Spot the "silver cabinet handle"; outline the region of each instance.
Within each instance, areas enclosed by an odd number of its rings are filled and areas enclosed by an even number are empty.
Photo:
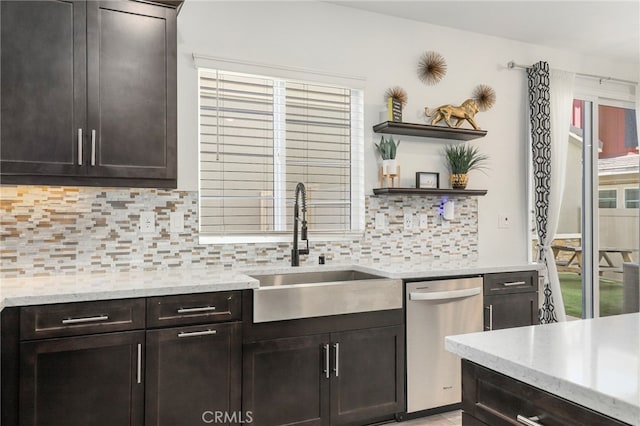
[[[78,165],[82,165],[83,163],[83,133],[82,128],[79,128],[78,131],[77,143],[78,147]]]
[[[108,315],[100,315],[98,316],[89,317],[75,318],[71,318],[63,319],[61,322],[66,325],[72,324],[87,323],[93,322],[104,321],[109,319]]]
[[[517,415],[517,422],[528,426],[545,426],[537,421],[541,419],[537,416],[530,417],[528,418],[526,417],[521,415]]]
[[[324,348],[325,362],[323,373],[325,373],[325,376],[327,379],[330,378],[330,346],[329,344],[325,344],[323,348]]]
[[[335,352],[334,368],[335,376],[338,377],[339,375],[339,343],[336,343],[332,346],[334,346]]]
[[[508,282],[502,283],[503,286],[508,287],[521,285],[525,285],[528,284],[524,281],[518,281],[516,282]]]
[[[488,328],[484,328],[489,331],[491,331],[493,328],[493,306],[492,304],[484,307],[489,311],[489,324]]]
[[[137,346],[137,383],[139,384],[141,383],[141,379],[142,359],[142,345],[139,343]]]
[[[203,336],[208,335],[214,335],[218,332],[215,330],[208,329],[208,330],[192,332],[181,332],[176,335],[180,338],[191,337]]]
[[[96,130],[92,128],[91,135],[91,166],[95,166],[96,158]]]
[[[191,313],[204,312],[215,311],[217,307],[213,306],[205,306],[207,307],[202,307],[184,308],[180,308],[176,311],[179,313]]]

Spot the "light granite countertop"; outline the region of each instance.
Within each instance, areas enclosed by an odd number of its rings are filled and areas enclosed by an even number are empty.
[[[586,320],[582,320],[445,337],[445,346],[447,350],[473,362],[611,417],[633,425],[640,425],[640,313],[634,313]]]
[[[260,282],[244,274],[233,271],[221,271],[205,269],[171,269],[158,271],[141,271],[35,277],[3,279],[0,283],[0,309],[11,306],[21,306],[140,297],[196,293],[257,288]]]
[[[431,278],[538,269],[538,264],[501,265],[472,262],[461,260],[425,263],[409,262],[377,263],[332,263],[324,265],[293,267],[286,265],[273,265],[261,267],[238,268],[230,271],[217,268],[178,268],[154,271],[141,271],[67,275],[40,277],[23,277],[0,280],[0,310],[6,307],[139,297],[259,288],[259,282],[249,276],[258,274],[308,272],[327,270],[344,270],[351,269],[395,279]]]

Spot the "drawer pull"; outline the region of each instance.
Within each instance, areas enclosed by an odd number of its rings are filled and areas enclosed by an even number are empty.
[[[191,337],[203,336],[208,335],[214,335],[218,332],[215,330],[208,329],[210,330],[191,332],[184,332],[178,333],[178,337],[180,338]]]
[[[100,315],[98,316],[89,317],[77,318],[71,318],[63,319],[61,323],[65,325],[86,323],[95,322],[108,320],[110,318],[106,315]]]
[[[528,418],[526,417],[521,415],[517,415],[517,422],[528,426],[545,426],[537,421],[541,419],[537,416],[530,417]]]
[[[206,312],[215,311],[217,307],[213,306],[208,306],[204,307],[184,308],[180,308],[176,311],[179,313],[193,313]]]
[[[502,283],[503,286],[508,287],[515,286],[524,285],[528,284],[524,281],[517,281],[515,282],[508,282]]]

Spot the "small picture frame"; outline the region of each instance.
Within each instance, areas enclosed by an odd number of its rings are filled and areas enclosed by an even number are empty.
[[[416,172],[416,188],[429,189],[439,189],[439,173],[435,172]]]

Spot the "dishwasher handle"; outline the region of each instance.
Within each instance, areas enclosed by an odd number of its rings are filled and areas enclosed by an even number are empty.
[[[473,296],[481,294],[482,290],[482,287],[473,288],[461,290],[444,291],[436,292],[409,292],[409,299],[413,301],[434,301],[443,300],[464,298]]]

